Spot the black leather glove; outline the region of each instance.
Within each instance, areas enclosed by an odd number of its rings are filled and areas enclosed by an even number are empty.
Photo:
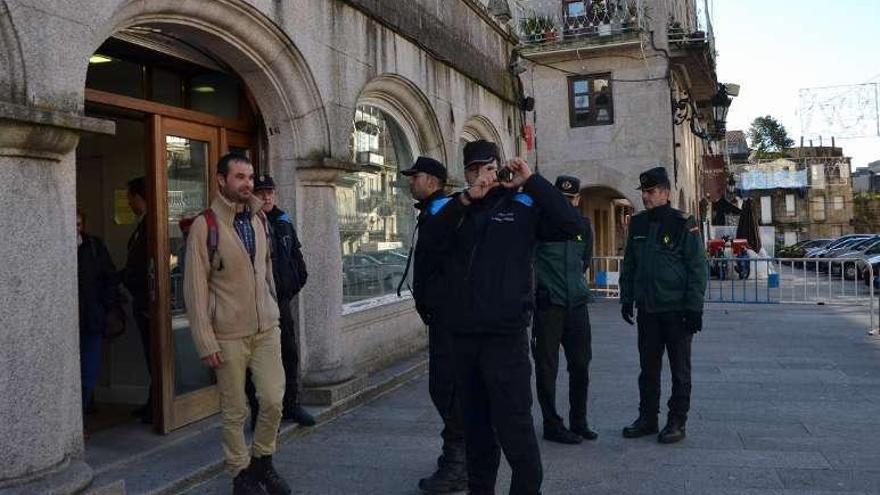
[[[631,325],[634,325],[634,308],[632,302],[626,303],[621,303],[621,315],[624,321],[625,321]]]
[[[688,331],[692,333],[696,333],[702,331],[702,312],[692,311],[684,311],[682,317],[684,328]]]

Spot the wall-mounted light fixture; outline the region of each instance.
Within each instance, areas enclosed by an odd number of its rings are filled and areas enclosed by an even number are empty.
[[[95,53],[89,59],[89,64],[92,65],[99,64],[108,63],[113,61],[113,59],[107,56]]]
[[[673,101],[674,121],[676,125],[680,125],[689,120],[690,129],[693,134],[701,139],[708,141],[722,139],[726,132],[726,119],[732,100],[728,94],[726,85],[722,84],[718,84],[716,93],[712,98],[710,102],[712,106],[714,126],[712,132],[698,128],[697,124],[697,120],[700,116],[697,111],[695,103],[689,98],[685,98]]]

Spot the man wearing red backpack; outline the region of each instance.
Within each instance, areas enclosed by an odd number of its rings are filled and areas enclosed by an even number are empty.
[[[202,361],[215,370],[220,397],[223,422],[223,443],[227,469],[233,477],[234,495],[259,494],[290,494],[290,488],[275,470],[272,463],[282,411],[285,381],[281,357],[279,311],[275,296],[268,225],[261,210],[262,201],[253,195],[254,171],[251,162],[243,155],[229,154],[221,158],[217,167],[217,180],[220,192],[209,209],[193,221],[187,237],[187,260],[185,265],[184,292],[192,336]],[[260,411],[250,452],[244,438],[244,424],[248,416],[245,382],[247,369],[250,369],[260,402]]]

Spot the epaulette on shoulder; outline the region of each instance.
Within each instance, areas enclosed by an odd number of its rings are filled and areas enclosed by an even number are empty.
[[[439,198],[431,202],[428,208],[428,210],[431,215],[435,215],[441,211],[446,204],[448,204],[451,199],[450,197],[442,197],[444,198]]]
[[[520,191],[513,196],[513,200],[522,204],[528,207],[532,207],[534,204],[533,198],[529,195]]]

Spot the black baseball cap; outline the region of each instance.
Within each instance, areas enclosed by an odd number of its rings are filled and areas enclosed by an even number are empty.
[[[563,175],[557,177],[555,184],[555,187],[565,195],[574,196],[580,194],[580,180],[575,177]]]
[[[640,190],[647,190],[662,185],[669,187],[670,185],[670,181],[666,169],[663,167],[654,167],[640,174],[639,179],[640,185],[635,189]]]
[[[472,165],[491,163],[494,160],[500,161],[500,156],[498,148],[495,143],[480,139],[472,142],[466,143],[463,150],[464,166],[466,169]]]
[[[408,169],[400,171],[400,174],[406,176],[411,176],[421,172],[434,176],[441,180],[445,181],[447,178],[447,171],[445,166],[435,159],[429,157],[420,156],[416,160],[412,167]]]
[[[254,184],[253,191],[264,190],[274,190],[276,187],[275,183],[273,179],[270,175],[266,174],[261,174],[255,179]]]

